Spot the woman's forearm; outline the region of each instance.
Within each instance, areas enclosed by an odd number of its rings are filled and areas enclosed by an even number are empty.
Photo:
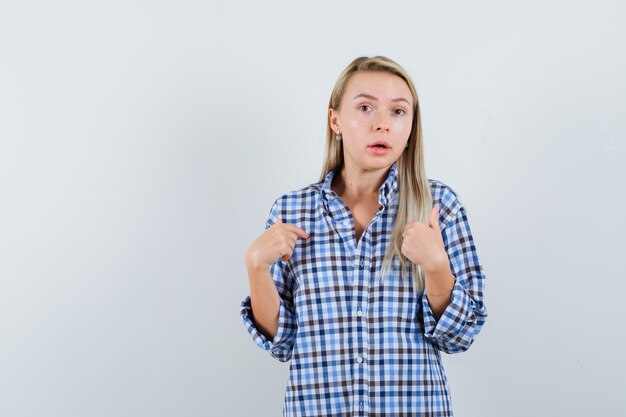
[[[450,289],[454,284],[455,281],[449,265],[447,263],[439,269],[432,271],[425,270],[425,290],[430,307],[437,322],[451,301],[451,294]]]
[[[278,317],[280,302],[280,298],[271,274],[269,268],[256,266],[247,264],[250,287],[250,295],[253,320],[257,328],[267,339],[271,341],[277,333],[278,327]]]

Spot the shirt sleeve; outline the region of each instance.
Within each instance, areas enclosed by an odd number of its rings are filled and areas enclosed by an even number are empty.
[[[280,297],[280,302],[278,316],[278,329],[276,335],[272,340],[268,340],[257,328],[254,322],[250,299],[249,295],[242,301],[240,311],[241,317],[246,328],[256,344],[261,348],[269,352],[271,356],[280,361],[285,362],[291,359],[293,347],[295,341],[297,326],[293,302],[292,290],[294,281],[289,267],[288,262],[284,262],[280,258],[269,268]],[[277,199],[270,210],[270,214],[265,227],[266,230],[275,223],[280,213],[279,204]]]
[[[485,276],[479,260],[467,217],[466,211],[461,202],[457,199],[458,209],[456,216],[445,225],[442,235],[455,281],[451,295],[451,301],[437,322],[434,316],[426,295],[422,295],[423,321],[425,338],[439,349],[449,354],[463,352],[469,348],[478,335],[487,318],[487,311],[484,302],[484,286]]]

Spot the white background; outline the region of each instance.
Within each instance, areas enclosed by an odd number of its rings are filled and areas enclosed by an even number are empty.
[[[263,230],[271,204],[280,195],[318,181],[323,155],[326,110],[333,85],[343,68],[358,55],[385,55],[399,62],[411,75],[417,87],[423,120],[427,176],[451,185],[465,204],[486,279],[487,323],[468,352],[443,356],[456,417],[525,416],[623,416],[624,339],[624,203],[626,115],[625,5],[619,1],[396,1],[237,2],[215,1],[0,1],[0,416],[280,416],[288,368],[255,346],[241,322],[238,306],[249,290],[243,253]]]

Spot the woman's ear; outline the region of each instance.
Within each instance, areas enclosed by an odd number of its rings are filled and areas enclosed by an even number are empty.
[[[336,132],[340,132],[341,130],[339,123],[339,117],[338,112],[333,109],[334,108],[329,108],[329,112],[328,113],[330,125],[332,130]]]

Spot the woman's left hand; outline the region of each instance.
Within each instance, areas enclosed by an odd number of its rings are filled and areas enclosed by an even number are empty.
[[[402,235],[403,239],[401,249],[402,254],[415,263],[422,266],[425,271],[435,271],[445,267],[449,261],[445,248],[438,220],[439,205],[435,205],[430,212],[429,225],[416,221],[406,224]]]

